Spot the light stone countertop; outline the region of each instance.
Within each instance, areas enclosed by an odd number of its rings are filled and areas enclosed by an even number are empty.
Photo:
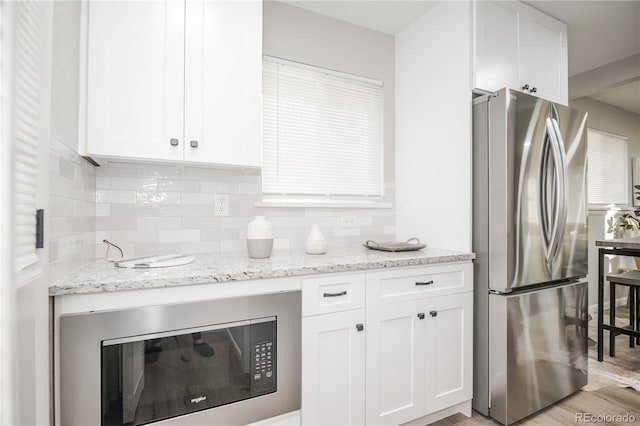
[[[432,248],[425,248],[421,250],[391,253],[360,248],[350,249],[329,249],[325,255],[307,255],[301,251],[275,251],[269,259],[250,259],[246,252],[219,254],[198,254],[194,263],[176,267],[145,269],[116,268],[113,263],[105,260],[97,260],[61,278],[49,287],[49,296],[56,296],[182,286],[201,284],[211,284],[224,282],[357,271],[464,261],[475,259],[476,254]]]

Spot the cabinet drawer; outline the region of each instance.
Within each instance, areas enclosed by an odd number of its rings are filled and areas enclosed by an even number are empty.
[[[320,314],[343,311],[354,309],[363,308],[365,303],[365,278],[364,274],[349,274],[347,275],[334,275],[322,277],[302,279],[302,315],[305,317]]]
[[[472,263],[449,264],[397,270],[391,270],[382,272],[368,273],[366,277],[368,304],[382,304],[417,299],[425,297],[437,296],[473,291]]]

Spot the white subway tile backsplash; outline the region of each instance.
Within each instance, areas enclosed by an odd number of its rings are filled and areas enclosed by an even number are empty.
[[[254,218],[248,217],[221,217],[221,228],[224,229],[234,228],[247,227],[249,223]]]
[[[209,205],[213,206],[214,202],[214,195],[206,193],[198,193],[184,192],[181,194],[182,200],[182,205]]]
[[[137,220],[137,229],[142,230],[149,230],[172,229],[178,229],[182,228],[182,222],[180,217],[138,217]]]
[[[274,243],[273,248],[275,250],[289,250],[290,248],[290,240],[288,239],[274,239]]]
[[[196,229],[187,229],[171,230],[163,229],[159,231],[159,242],[163,243],[170,242],[187,242],[200,241],[200,237],[201,231]]]
[[[124,243],[132,243],[136,244],[143,243],[155,243],[159,242],[159,233],[163,231],[153,230],[122,230],[120,231],[113,231],[111,237],[111,242],[117,245],[120,245]]]
[[[95,210],[96,183],[95,168],[65,145],[53,137],[50,142],[49,157],[49,208],[47,213],[49,220],[48,238],[49,256],[49,281],[53,282],[94,258],[95,244],[96,208]]]
[[[126,191],[104,190],[96,190],[96,202],[101,203],[136,203],[136,191]]]
[[[198,181],[188,180],[162,179],[158,179],[158,184],[159,184],[158,188],[160,191],[175,192],[199,192],[202,184]]]
[[[260,182],[256,183],[239,183],[238,186],[238,193],[241,194],[246,194],[261,195],[262,191],[262,186]]]
[[[95,205],[96,212],[95,214],[97,217],[102,216],[110,216],[111,214],[111,204],[104,203],[100,203]]]
[[[201,192],[206,193],[224,193],[222,194],[238,193],[238,184],[218,181],[217,182],[211,181],[200,181],[201,188]]]
[[[205,253],[220,252],[220,241],[200,241],[198,242],[186,242],[180,243],[180,253],[191,253],[193,254],[198,253]]]
[[[93,255],[104,258],[106,247],[101,241],[106,238],[122,247],[127,257],[157,254],[246,251],[247,224],[257,215],[266,216],[273,226],[275,250],[303,250],[306,238],[312,225],[319,224],[331,248],[362,244],[365,239],[374,238],[392,240],[395,233],[395,211],[390,209],[296,208],[275,208],[255,207],[255,203],[261,199],[261,180],[259,171],[247,173],[236,170],[226,170],[178,165],[107,163],[98,168],[87,168],[88,162],[63,151],[51,154],[51,207],[52,219],[57,217],[55,234],[59,239],[58,244],[50,244],[56,271],[64,271],[83,262],[81,244]],[[229,194],[229,217],[215,217],[213,209],[214,194]],[[359,228],[341,229],[341,219],[343,215],[358,216]],[[393,199],[393,184],[388,187],[388,198]],[[86,237],[74,240],[75,232]],[[72,180],[69,164],[75,167]],[[87,215],[92,216],[92,221],[87,221]],[[74,202],[66,202],[72,197]]]
[[[110,180],[110,189],[115,190],[132,190],[136,191],[141,189],[144,191],[158,191],[158,179],[129,178],[121,177],[112,177]]]
[[[220,240],[220,252],[233,252],[245,250],[247,249],[246,240],[234,240]]]
[[[144,191],[136,191],[136,204],[148,205],[152,205],[161,204],[168,205],[175,204],[173,205],[181,204],[181,194],[177,192],[149,191],[142,190]]]
[[[102,176],[96,176],[96,188],[94,189],[98,190],[111,189],[111,179],[110,177]]]
[[[334,227],[333,230],[333,235],[340,237],[357,236],[361,235],[361,231],[360,228],[350,228]]]

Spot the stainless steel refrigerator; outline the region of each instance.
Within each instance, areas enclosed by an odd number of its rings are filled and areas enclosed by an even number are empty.
[[[478,97],[473,101],[473,249],[477,256],[474,269],[476,287],[474,345],[474,408],[506,425],[513,423],[577,391],[587,383],[587,275],[586,144],[587,114],[509,89],[502,89],[497,94]]]

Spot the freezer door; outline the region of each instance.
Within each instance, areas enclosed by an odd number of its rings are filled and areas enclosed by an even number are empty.
[[[504,89],[489,101],[488,170],[489,226],[490,288],[500,292],[509,292],[523,286],[586,276],[587,270],[586,151],[586,130],[587,114],[511,90]]]
[[[507,426],[579,390],[587,384],[587,332],[588,312],[587,281],[509,296],[501,295],[490,295],[490,320],[491,326],[489,334],[490,359],[490,416]]]

